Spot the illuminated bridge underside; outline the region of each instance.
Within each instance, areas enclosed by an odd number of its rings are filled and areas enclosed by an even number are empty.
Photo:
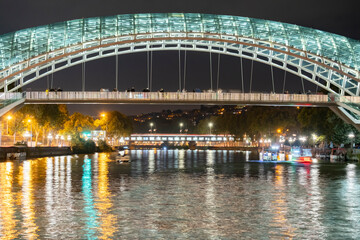
[[[283,94],[251,93],[190,93],[167,92],[163,93],[157,92],[51,92],[47,94],[44,92],[27,92],[25,95],[25,104],[100,104],[122,104],[126,103],[131,104],[161,104],[200,105],[258,105],[281,106],[337,106],[337,102],[329,100],[328,95]],[[351,97],[358,99],[360,102],[360,97]]]
[[[360,91],[359,81],[360,59],[360,42],[355,40],[334,34],[290,24],[258,19],[233,16],[202,14],[167,13],[163,14],[132,14],[72,20],[43,26],[26,29],[0,36],[0,88],[5,92],[13,92],[34,81],[47,75],[84,62],[115,55],[147,51],[177,50],[200,51],[225,54],[258,61],[287,71],[299,76],[337,95],[358,96]],[[347,102],[346,107],[356,110],[358,106]],[[349,110],[354,117],[358,119],[356,111]]]

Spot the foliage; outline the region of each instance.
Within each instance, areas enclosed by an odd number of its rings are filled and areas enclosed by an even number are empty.
[[[71,146],[73,153],[80,154],[87,154],[94,153],[96,149],[96,146],[94,141],[90,140],[86,140],[77,136],[76,136],[72,138],[71,142]]]
[[[95,126],[100,126],[102,130],[106,130],[108,138],[109,137],[113,137],[111,138],[119,139],[120,137],[129,136],[132,132],[133,129],[132,122],[127,116],[117,111],[111,111],[107,113],[106,114],[106,115],[98,120],[95,121]]]
[[[79,134],[85,131],[90,131],[94,129],[95,129],[94,121],[92,117],[76,112],[74,112],[64,124],[64,128],[63,128],[62,132],[68,135],[70,135],[74,137]]]
[[[314,133],[322,136],[322,140],[326,140],[333,143],[338,145],[343,144],[347,144],[351,141],[348,136],[349,133],[353,132],[357,137],[354,142],[359,142],[359,132],[351,125],[346,123],[336,115],[328,108],[303,108],[300,112],[298,116],[298,121],[300,122],[302,131],[303,131],[309,134]]]
[[[100,140],[96,143],[98,143],[98,151],[101,152],[109,152],[113,151],[111,146],[106,143],[106,141],[102,140]]]

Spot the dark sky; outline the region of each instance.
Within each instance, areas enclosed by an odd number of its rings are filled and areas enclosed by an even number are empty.
[[[339,34],[356,39],[360,39],[360,15],[355,0],[332,0],[328,1],[318,0],[254,0],[250,1],[238,0],[140,0],[125,1],[117,0],[63,0],[59,1],[49,0],[0,0],[0,34],[36,26],[73,19],[131,13],[178,12],[192,12],[235,15],[273,20],[301,25]],[[178,80],[178,52],[155,52],[153,56],[153,75],[154,89],[164,88],[169,91],[175,91]],[[123,55],[119,57],[119,89],[123,90],[134,85],[138,90],[146,87],[146,53]],[[102,88],[115,88],[115,58],[112,57],[86,63],[86,90],[98,90]],[[205,90],[210,87],[209,54],[205,53],[187,52],[187,89],[191,90],[197,87]],[[227,56],[221,56],[220,75],[220,88],[227,89],[239,89],[241,85],[239,66],[239,58]],[[163,106],[103,105],[86,105],[76,106],[72,105],[69,110],[95,115],[102,110],[116,109],[127,114],[137,114],[143,112],[156,111],[169,107]],[[81,69],[79,65],[74,67],[54,74],[54,87],[60,87],[65,90],[81,90]],[[254,67],[254,74],[253,91],[269,91],[271,84],[270,67],[265,65],[256,63]],[[297,92],[302,89],[301,82],[298,77],[288,75],[285,88],[291,92]],[[276,90],[280,91],[282,87],[283,71],[274,70]],[[42,79],[28,86],[33,90],[44,90],[47,86],[46,80]],[[244,59],[244,69],[245,79],[250,79],[250,62]],[[213,75],[215,83],[217,66],[217,55],[213,55]],[[305,88],[314,91],[316,86],[305,82]],[[249,88],[249,81],[245,80],[245,90]]]

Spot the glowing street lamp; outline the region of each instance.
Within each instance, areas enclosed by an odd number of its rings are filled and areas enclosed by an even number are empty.
[[[353,147],[353,140],[355,137],[354,133],[352,132],[350,133],[349,133],[348,137],[350,138],[351,142],[351,150]]]
[[[183,123],[181,123],[179,124],[180,128],[180,134],[182,131]]]
[[[153,132],[153,128],[154,124],[152,122],[148,125],[150,125],[150,132],[152,133]]]
[[[108,122],[106,118],[107,114],[106,116],[106,113],[102,113],[100,116],[104,119],[106,123],[105,130],[107,133],[107,122]]]
[[[212,134],[212,130],[213,124],[211,121],[208,125],[210,130],[210,136]]]
[[[312,137],[314,141],[318,138],[316,134],[314,134],[316,133],[312,134]]]

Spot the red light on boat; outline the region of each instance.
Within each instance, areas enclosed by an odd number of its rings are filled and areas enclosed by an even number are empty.
[[[306,163],[311,163],[312,161],[311,157],[299,157],[297,160],[297,162]]]

